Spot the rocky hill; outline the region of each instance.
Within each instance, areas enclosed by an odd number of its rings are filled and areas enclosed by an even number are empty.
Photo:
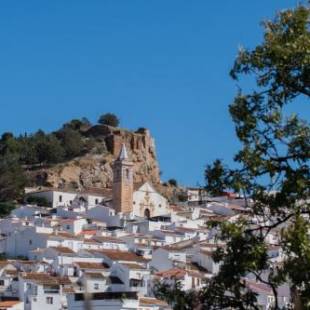
[[[83,132],[83,139],[95,141],[90,149],[82,156],[77,157],[68,161],[53,165],[43,166],[35,166],[27,167],[27,171],[28,179],[32,185],[49,186],[57,188],[72,189],[78,189],[103,188],[111,187],[112,179],[112,165],[119,153],[122,143],[125,143],[129,152],[131,158],[134,163],[134,182],[142,182],[148,180],[155,185],[159,185],[160,181],[160,171],[156,156],[156,149],[154,140],[148,129],[142,128],[134,132],[105,125],[96,125],[89,128]]]

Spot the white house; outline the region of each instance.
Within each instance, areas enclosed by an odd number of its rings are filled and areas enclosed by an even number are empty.
[[[120,263],[116,262],[111,268],[111,276],[117,276],[124,284],[126,291],[136,291],[143,295],[147,295],[150,284],[150,270],[146,269],[145,265],[135,262],[124,262]]]
[[[39,197],[45,198],[49,202],[53,208],[57,208],[59,206],[68,206],[72,205],[74,201],[78,201],[82,204],[89,206],[94,206],[99,204],[103,202],[106,196],[106,194],[95,193],[86,191],[82,192],[67,191],[58,189],[42,189],[42,190],[30,192],[27,193],[26,196]]]
[[[66,307],[67,303],[65,294],[62,290],[66,287],[71,286],[71,281],[67,278],[52,277],[44,273],[27,273],[25,274],[21,274],[19,278],[19,295],[20,300],[24,302],[25,307],[23,308],[26,310],[39,310],[44,309],[49,310],[62,309]]]

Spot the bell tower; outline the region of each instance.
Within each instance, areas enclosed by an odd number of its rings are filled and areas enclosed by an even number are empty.
[[[125,144],[123,144],[119,155],[113,166],[113,206],[116,212],[128,213],[132,212],[133,206],[133,163],[129,159],[127,151]]]

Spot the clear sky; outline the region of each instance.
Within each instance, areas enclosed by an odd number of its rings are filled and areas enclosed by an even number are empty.
[[[95,122],[103,112],[114,112],[119,116],[123,127],[129,128],[148,127],[155,138],[163,179],[174,178],[187,185],[202,184],[204,165],[219,157],[230,163],[238,145],[227,109],[237,91],[236,85],[228,75],[239,46],[252,47],[261,42],[262,32],[260,21],[273,17],[275,12],[296,5],[297,0],[197,0],[193,1],[179,0],[48,0],[0,1],[0,132],[11,131],[16,134],[35,131],[40,128],[46,131],[52,131],[68,120],[84,116]]]

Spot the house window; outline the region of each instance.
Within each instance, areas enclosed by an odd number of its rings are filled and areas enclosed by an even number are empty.
[[[97,290],[99,289],[99,284],[98,283],[94,283],[94,289]]]
[[[95,203],[97,206],[98,202],[98,199],[95,199]]]
[[[0,280],[0,286],[4,286],[4,280]]]
[[[32,245],[32,240],[29,240],[29,245]]]
[[[66,229],[69,230],[70,230],[70,225],[66,225]]]
[[[59,195],[59,202],[62,202],[62,195]]]
[[[53,304],[53,297],[46,297],[46,303],[49,304]]]

